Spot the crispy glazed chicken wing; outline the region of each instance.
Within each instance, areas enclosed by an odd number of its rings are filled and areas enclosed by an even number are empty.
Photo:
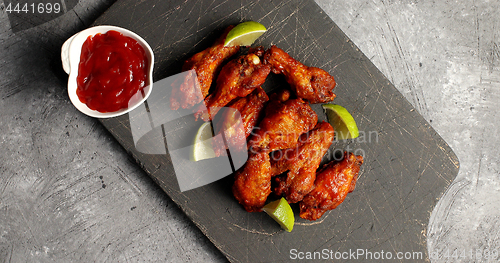
[[[174,82],[172,86],[172,92],[170,100],[170,107],[172,110],[176,110],[180,107],[187,109],[202,101],[208,94],[210,87],[215,76],[222,66],[222,63],[239,51],[240,46],[224,47],[224,42],[228,32],[235,26],[229,26],[224,32],[216,41],[213,46],[198,53],[186,60],[181,71],[195,70],[199,84],[193,81],[194,78],[193,73],[189,73],[182,78]]]
[[[216,134],[223,132],[226,143],[225,144],[221,137],[216,137],[221,140],[213,140],[213,146],[216,156],[226,155],[226,144],[229,146],[231,150],[242,151],[247,151],[246,143],[247,139],[263,112],[264,105],[269,99],[265,91],[260,86],[251,93],[245,97],[233,100],[222,113],[219,117],[214,118],[215,123],[214,128]]]
[[[360,168],[363,162],[363,158],[364,157],[345,152],[344,155],[344,159],[339,162],[333,161],[323,166],[320,171],[318,171],[314,185],[314,189],[308,194],[304,198],[300,205],[300,217],[309,220],[315,220],[321,217],[326,211],[334,209],[346,199],[346,195],[354,190]]]
[[[221,70],[217,78],[217,84],[215,92],[205,98],[205,105],[195,114],[197,118],[200,117],[205,121],[211,120],[219,110],[235,98],[244,97],[263,84],[271,69],[270,65],[262,63],[260,58],[264,53],[263,47],[258,47],[250,50],[248,54],[239,57],[228,62]]]
[[[271,158],[272,176],[279,175],[286,171],[290,171],[284,176],[275,177],[277,185],[273,190],[278,196],[285,195],[288,203],[295,203],[301,201],[305,195],[309,193],[312,189],[316,178],[316,173],[321,161],[331,144],[334,136],[334,131],[331,125],[325,121],[317,124],[315,128],[307,133],[303,134],[299,137],[297,148],[282,150],[271,153]]]
[[[250,154],[249,158],[245,165],[235,173],[235,181],[232,188],[233,194],[239,202],[239,203],[243,205],[246,211],[251,212],[260,212],[267,198],[271,192],[271,169],[270,160],[268,152],[260,152],[258,153]]]
[[[269,152],[283,149],[294,148],[300,135],[309,131],[316,125],[318,119],[317,115],[308,104],[301,99],[289,99],[289,93],[285,92],[278,94],[273,94],[266,108],[264,117],[256,129],[249,141],[249,145],[250,151],[265,151]]]
[[[290,95],[288,91],[283,92],[271,95],[271,99],[266,107],[265,116],[260,123],[257,131],[249,141],[249,159],[241,169],[236,172],[236,178],[233,188],[233,193],[236,198],[244,207],[248,212],[259,211],[263,207],[268,196],[271,192],[271,167],[269,153],[274,150],[290,148],[297,144],[297,140],[300,135],[308,131],[316,125],[317,121],[317,116],[307,103],[300,99],[289,100]]]
[[[269,63],[272,67],[273,74],[283,74],[286,80],[294,91],[297,97],[305,99],[312,103],[323,103],[332,101],[337,96],[332,92],[336,84],[333,76],[332,76],[322,69],[314,67],[307,67],[293,58],[283,50],[273,45],[270,49],[265,52],[264,59],[265,63]]]

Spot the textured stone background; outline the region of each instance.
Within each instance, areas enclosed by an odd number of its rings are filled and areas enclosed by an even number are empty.
[[[486,249],[500,251],[500,179],[499,174],[500,114],[498,110],[500,103],[500,1],[409,1],[401,0],[337,1],[317,0],[318,3],[365,54],[392,82],[454,150],[460,161],[460,172],[431,215],[427,236],[429,253],[443,257],[432,262],[498,262],[500,258],[490,259],[470,257],[470,251],[483,251],[483,256]],[[466,258],[452,258],[454,250],[460,255],[464,250],[467,254]],[[445,258],[447,251],[451,257]]]
[[[0,0],[0,192],[0,262],[124,262],[147,261],[176,262],[226,262],[224,258],[163,192],[151,181],[98,122],[79,113],[70,103],[64,90],[65,76],[60,67],[59,52],[61,44],[74,33],[85,28],[111,4],[113,0],[81,1],[61,16],[47,23],[14,33],[5,10],[6,0]],[[451,146],[461,161],[460,173],[432,213],[427,234],[429,252],[444,256],[447,251],[467,251],[481,249],[500,250],[500,181],[498,167],[499,141],[500,51],[499,44],[500,2],[483,0],[452,1],[364,0],[339,1],[315,0],[351,39],[395,85]],[[442,258],[431,262],[498,262],[498,260],[472,259],[467,254],[467,258]]]

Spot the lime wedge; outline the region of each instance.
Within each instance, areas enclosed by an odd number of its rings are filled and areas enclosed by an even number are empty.
[[[263,211],[270,215],[274,220],[280,224],[282,228],[286,230],[287,232],[291,232],[293,228],[294,222],[294,215],[292,210],[286,199],[282,197],[281,199],[269,203],[263,207]]]
[[[215,158],[216,156],[212,147],[211,140],[213,136],[212,128],[210,122],[204,122],[200,127],[197,132],[193,142],[192,149],[190,157],[191,161],[199,161],[205,159]]]
[[[225,40],[224,46],[248,46],[252,45],[255,40],[268,30],[265,26],[257,22],[252,21],[248,21],[239,24],[232,29],[228,34]]]
[[[329,123],[331,124],[335,131],[336,139],[339,140],[349,139],[353,139],[359,136],[359,132],[355,121],[351,114],[343,107],[339,105],[331,104],[322,104],[323,108],[328,118]]]

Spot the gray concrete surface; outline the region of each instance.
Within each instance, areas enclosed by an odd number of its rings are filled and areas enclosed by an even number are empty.
[[[500,1],[406,1],[402,0],[336,1],[319,0],[319,4],[365,54],[392,82],[454,150],[460,161],[460,171],[457,177],[432,213],[427,232],[428,250],[434,262],[498,262],[500,257],[485,259],[486,250],[500,252],[500,216],[499,137],[500,115],[498,111],[500,104]]]
[[[85,28],[114,1],[100,0],[96,1],[82,1],[72,10],[52,21],[34,28],[15,33],[11,31],[4,8],[0,8],[0,189],[0,262],[225,262],[225,258],[135,163],[97,120],[82,115],[71,104],[64,88],[66,77],[60,68],[60,48],[63,42],[73,34]]]
[[[59,48],[66,38],[89,25],[113,0],[80,1],[74,8],[58,18],[37,27],[13,33],[4,7],[7,0],[0,0],[0,257],[0,262],[120,262],[154,261],[167,262],[226,262],[220,253],[127,155],[97,121],[82,115],[71,105],[63,88],[65,79],[59,64]],[[499,129],[500,63],[499,56],[500,2],[483,0],[450,1],[363,0],[315,0],[351,39],[395,85],[451,146],[462,162],[458,176],[432,213],[427,232],[428,248],[434,262],[498,262],[498,258],[484,259],[484,249],[500,251],[500,194],[498,158]],[[477,258],[476,250],[482,251],[483,258]]]

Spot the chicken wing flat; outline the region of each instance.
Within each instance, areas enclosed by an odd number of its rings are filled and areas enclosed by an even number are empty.
[[[182,71],[194,70],[196,74],[199,83],[193,83],[191,74],[185,75],[185,79],[180,79],[172,84],[172,92],[170,100],[170,107],[172,110],[176,110],[180,107],[187,109],[202,101],[208,94],[211,85],[214,78],[224,62],[239,51],[240,46],[224,47],[224,42],[228,32],[235,26],[229,26],[224,32],[216,41],[213,46],[202,51],[196,54],[183,63]]]
[[[214,128],[216,134],[223,132],[226,143],[225,144],[221,137],[216,137],[221,140],[213,140],[213,146],[216,156],[221,156],[226,154],[226,145],[230,147],[231,150],[242,151],[246,151],[248,147],[246,143],[247,139],[263,112],[264,105],[269,99],[265,91],[260,86],[251,93],[245,97],[233,100],[222,113],[221,117],[216,117]]]
[[[249,150],[258,152],[263,151],[269,152],[283,149],[294,148],[300,135],[309,131],[316,125],[318,117],[309,105],[301,99],[289,99],[287,92],[277,94],[273,94],[266,108],[264,117],[256,128],[249,141]]]
[[[244,207],[247,212],[260,212],[267,198],[271,192],[271,171],[270,158],[268,152],[258,152],[250,155],[248,160],[244,166],[235,173],[235,181],[232,188],[233,195]]]
[[[293,58],[283,50],[273,45],[270,49],[265,52],[264,59],[265,63],[269,63],[272,67],[272,72],[276,74],[283,74],[286,80],[294,91],[297,97],[305,99],[312,103],[323,103],[332,101],[337,96],[332,92],[336,84],[333,76],[332,76],[322,69],[314,67],[309,67],[304,65]]]
[[[302,202],[300,202],[300,217],[309,220],[315,220],[321,217],[326,211],[334,209],[346,199],[346,195],[354,190],[360,168],[363,162],[363,158],[364,157],[345,152],[344,155],[344,159],[339,162],[332,161],[324,166],[318,171],[314,185],[314,189],[308,194],[304,198]]]
[[[200,117],[205,121],[211,120],[220,109],[236,98],[240,97],[244,97],[263,84],[271,69],[270,65],[262,63],[260,57],[264,55],[264,50],[261,46],[250,50],[248,54],[239,57],[228,62],[221,70],[217,78],[216,87],[216,91],[205,98],[205,102],[206,110],[204,106],[195,114],[196,118]]]
[[[290,171],[284,176],[274,177],[277,185],[272,191],[279,196],[284,195],[289,203],[295,203],[301,201],[305,195],[309,193],[312,189],[316,178],[316,172],[323,157],[332,143],[334,136],[334,131],[331,125],[325,121],[317,124],[315,128],[307,133],[303,134],[299,137],[297,148],[282,150],[271,153],[271,162],[272,176],[279,175],[286,171]]]

